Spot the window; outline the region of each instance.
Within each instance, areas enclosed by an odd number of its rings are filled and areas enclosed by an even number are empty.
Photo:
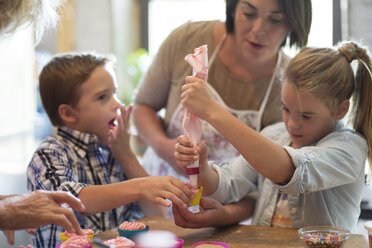
[[[225,0],[150,0],[148,8],[148,34],[149,36],[148,49],[150,56],[155,54],[163,41],[173,29],[188,21],[215,20],[213,19],[225,20]]]

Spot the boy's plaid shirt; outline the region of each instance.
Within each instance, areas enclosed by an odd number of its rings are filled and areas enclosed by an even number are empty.
[[[61,127],[56,130],[54,135],[44,140],[34,154],[27,170],[27,176],[28,180],[27,185],[29,191],[40,190],[45,190],[54,191],[59,190],[68,191],[77,196],[83,188],[89,185],[100,185],[114,183],[127,180],[119,163],[114,159],[112,154],[108,147],[98,143],[98,138],[94,135],[85,133],[65,127]],[[95,233],[111,229],[117,226],[124,221],[133,221],[144,216],[137,203],[132,203],[108,211],[93,215],[85,216],[75,212],[76,217],[77,217],[82,228],[87,229],[93,229]],[[55,248],[60,241],[59,234],[65,230],[56,225],[47,225],[37,229],[37,233],[34,238],[34,243],[37,247],[48,248]]]

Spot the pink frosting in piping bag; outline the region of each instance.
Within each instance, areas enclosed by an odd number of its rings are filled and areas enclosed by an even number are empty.
[[[194,54],[190,54],[185,57],[185,61],[187,61],[193,68],[193,75],[207,82],[208,72],[208,54],[207,45],[203,45],[194,49]],[[193,114],[186,108],[184,112],[183,120],[182,124],[185,137],[189,139],[195,147],[199,144],[201,139],[202,133],[201,123],[199,118]],[[193,186],[197,185],[197,176],[199,173],[199,161],[197,161],[192,165],[188,166],[186,172],[189,176],[191,185]]]

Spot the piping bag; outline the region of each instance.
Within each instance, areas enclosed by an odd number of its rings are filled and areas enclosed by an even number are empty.
[[[208,54],[207,45],[203,45],[199,47],[194,49],[194,54],[190,54],[186,55],[185,59],[193,68],[193,76],[197,77],[207,82],[208,72]],[[199,118],[193,114],[186,108],[185,109],[182,124],[184,136],[192,142],[195,148],[200,142],[202,133],[201,122]],[[189,177],[191,185],[193,188],[197,187],[197,179],[199,172],[199,159],[191,165],[186,168],[186,173]],[[192,206],[189,210],[193,212],[199,212],[199,204],[202,192],[202,187],[200,187],[198,192],[196,196],[197,199],[192,199]]]

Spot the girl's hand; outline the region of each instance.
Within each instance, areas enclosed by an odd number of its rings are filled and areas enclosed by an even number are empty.
[[[183,136],[179,136],[177,139],[177,143],[175,146],[175,151],[174,156],[176,159],[177,163],[181,168],[186,169],[186,167],[192,164],[199,159],[199,167],[202,168],[207,165],[207,151],[204,140],[196,147],[193,146],[192,142]]]
[[[205,83],[203,80],[196,77],[189,76],[185,78],[185,84],[186,85],[182,86],[181,103],[186,107],[194,114],[203,119],[207,121],[212,113],[214,113],[215,109],[219,107],[218,103],[217,103],[209,92]]]
[[[116,160],[121,161],[120,156],[125,156],[131,151],[130,144],[130,135],[129,130],[130,124],[129,119],[130,121],[130,115],[134,106],[130,105],[126,108],[124,105],[120,105],[119,110],[120,108],[120,114],[117,114],[116,120],[117,124],[114,129],[109,130],[108,135],[108,144]]]
[[[180,174],[185,174],[184,170],[178,167],[175,157],[174,158],[175,146],[178,140],[171,138],[173,139],[165,138],[157,147],[153,147],[156,152],[158,155],[160,157],[171,165],[173,169],[174,169]]]
[[[148,177],[141,178],[142,182],[138,185],[140,186],[139,192],[141,192],[142,196],[141,198],[149,201],[157,205],[161,205],[165,207],[170,207],[171,203],[165,200],[167,199],[174,203],[182,209],[186,209],[192,198],[194,194],[190,188],[183,182],[173,177],[169,176],[150,176]]]

